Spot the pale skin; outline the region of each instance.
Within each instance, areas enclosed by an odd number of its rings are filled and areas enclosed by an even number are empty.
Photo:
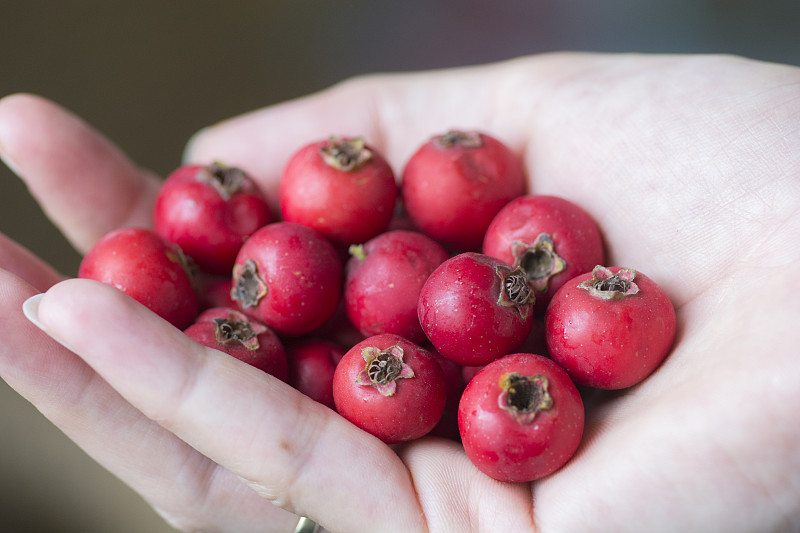
[[[610,264],[638,269],[664,287],[677,308],[678,334],[674,350],[653,376],[630,390],[602,395],[587,402],[587,424],[581,448],[571,462],[556,474],[526,485],[492,481],[473,467],[457,443],[428,438],[392,449],[269,376],[193,343],[179,331],[112,288],[88,280],[68,280],[8,239],[0,241],[1,324],[0,375],[96,460],[137,491],[180,531],[289,533],[303,514],[335,532],[647,532],[670,531],[782,532],[800,529],[800,396],[798,266],[800,262],[800,69],[729,57],[554,54],[471,68],[426,73],[359,77],[317,94],[219,123],[195,137],[185,153],[188,162],[228,161],[248,169],[273,198],[282,166],[295,148],[332,133],[365,135],[397,168],[428,136],[455,127],[480,129],[496,134],[524,158],[532,193],[560,195],[583,206],[603,228]],[[148,226],[158,182],[97,133],[57,105],[27,94],[0,99],[0,151],[73,246],[84,253],[102,234],[121,226]],[[23,301],[45,290],[45,295],[28,303],[23,316]]]

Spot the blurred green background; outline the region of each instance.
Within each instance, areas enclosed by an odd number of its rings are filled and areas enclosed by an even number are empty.
[[[312,92],[359,73],[428,69],[487,62],[552,50],[733,53],[764,60],[800,65],[800,0],[689,0],[491,0],[328,1],[257,1],[146,0],[137,2],[0,0],[0,96],[20,91],[38,93],[67,107],[101,130],[143,166],[164,175],[179,165],[184,143],[196,130],[233,115]],[[0,531],[9,533],[68,532],[156,533],[173,531],[137,496],[90,459],[4,383],[0,381]],[[43,215],[20,181],[1,164],[0,230],[51,262],[65,274],[75,274],[80,257]]]

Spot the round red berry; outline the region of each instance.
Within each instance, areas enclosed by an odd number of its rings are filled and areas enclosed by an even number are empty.
[[[80,263],[78,277],[97,280],[117,288],[133,298],[181,330],[191,324],[198,312],[198,302],[186,257],[179,248],[152,231],[141,228],[125,228],[108,233],[96,242]]]
[[[480,248],[485,232],[494,216],[511,200],[525,193],[526,187],[525,172],[520,158],[499,140],[480,132],[454,130],[434,137],[420,147],[407,162],[402,177],[401,193],[405,209],[412,222],[425,233],[450,248],[462,251],[476,251]]]
[[[280,335],[299,335],[310,332],[325,323],[334,313],[340,300],[343,271],[337,252],[327,240],[314,230],[301,225],[287,222],[276,222],[263,227],[254,233],[241,248],[234,266],[231,296],[243,311],[263,321]]]
[[[592,271],[570,280],[555,294],[545,315],[545,329],[547,346],[553,360],[563,367],[576,383],[602,389],[622,389],[638,383],[653,372],[670,351],[676,334],[676,316],[674,308],[666,293],[652,280],[640,272],[625,268],[596,266]]]
[[[441,418],[446,400],[446,386],[441,368],[430,352],[396,335],[384,334],[368,338],[351,348],[340,361],[335,372],[333,384],[334,401],[338,412],[355,425],[388,443],[397,443],[419,438],[431,431]]]
[[[290,341],[285,345],[289,363],[289,384],[310,398],[335,410],[333,396],[333,377],[337,365],[346,352],[345,348],[336,343],[327,340],[312,338],[303,338]]]
[[[532,329],[534,296],[522,269],[512,269],[508,264],[490,256],[471,252],[467,252],[449,259],[443,263],[431,274],[421,290],[418,306],[418,318],[427,337],[440,354],[461,365],[480,366],[514,350],[526,339]]]
[[[506,482],[530,482],[553,473],[567,463],[580,445],[584,424],[584,410],[580,394],[565,372],[549,359],[536,354],[516,353],[500,358],[487,365],[470,380],[464,391],[459,405],[458,422],[465,452],[477,468],[492,478]]]
[[[210,165],[188,165],[179,168],[167,177],[156,198],[153,216],[155,231],[170,241],[179,245],[188,256],[204,271],[215,274],[229,274],[239,249],[247,238],[259,228],[271,222],[271,213],[265,198],[254,182],[243,170],[215,163]]]
[[[395,230],[380,235],[361,245],[351,247],[351,257],[347,263],[344,293],[345,308],[350,320],[364,336],[386,333],[397,334],[417,344],[426,340],[417,316],[417,306],[421,289],[430,274],[449,257],[442,246],[421,233],[401,230]]]
[[[338,246],[345,246],[355,243],[362,243],[377,235],[387,227],[393,215],[398,191],[393,171],[383,156],[361,138],[333,137],[304,146],[293,155],[284,170],[280,184],[280,208],[284,221],[299,223],[314,229]]]
[[[599,227],[587,212],[579,206],[561,197],[542,195],[527,195],[511,201],[495,217],[487,230],[483,243],[483,252],[515,266],[520,266],[527,272],[529,281],[536,292],[536,314],[542,317],[552,296],[567,280],[591,270],[594,266],[605,262],[603,243]]]
[[[185,334],[202,345],[216,349],[265,372],[285,382],[288,376],[288,364],[284,347],[277,335],[263,323],[246,315],[235,309],[224,307],[215,307],[207,310],[200,314],[192,325],[185,330]]]

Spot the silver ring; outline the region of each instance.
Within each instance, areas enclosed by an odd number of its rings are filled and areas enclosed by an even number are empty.
[[[317,533],[319,530],[319,525],[312,520],[306,517],[300,517],[293,533]]]

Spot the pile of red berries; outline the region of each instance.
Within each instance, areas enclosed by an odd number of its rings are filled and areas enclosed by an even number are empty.
[[[116,286],[201,343],[224,352],[281,379],[389,444],[433,434],[459,439],[472,462],[486,474],[502,481],[532,481],[560,469],[577,450],[583,433],[584,407],[578,387],[623,390],[650,375],[670,351],[677,330],[674,308],[663,290],[645,275],[630,268],[606,267],[602,237],[597,224],[582,208],[561,197],[528,194],[522,161],[500,141],[482,132],[451,131],[431,138],[408,160],[399,181],[382,155],[361,138],[336,137],[302,146],[287,163],[280,184],[280,221],[276,221],[261,191],[244,170],[219,164],[182,166],[166,179],[154,207],[154,231],[130,227],[107,235],[85,256],[78,275]]]

